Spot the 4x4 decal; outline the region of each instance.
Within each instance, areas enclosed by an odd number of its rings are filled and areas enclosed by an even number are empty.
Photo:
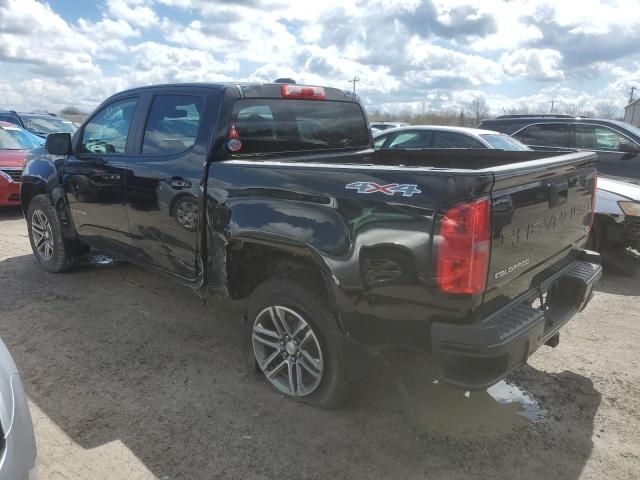
[[[372,182],[353,182],[345,186],[346,189],[350,189],[357,190],[357,193],[365,194],[378,193],[383,193],[386,195],[392,196],[399,193],[406,197],[410,197],[416,194],[422,193],[416,184],[399,184],[395,183],[382,185]]]

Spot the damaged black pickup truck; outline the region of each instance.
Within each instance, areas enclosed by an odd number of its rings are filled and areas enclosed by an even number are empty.
[[[355,344],[377,349],[394,345],[422,349],[430,355],[445,381],[465,389],[482,389],[500,380],[543,344],[557,345],[558,330],[588,303],[601,272],[598,255],[583,249],[593,218],[596,155],[590,153],[435,151],[374,151],[366,117],[356,96],[338,89],[288,84],[189,84],[146,87],[120,93],[105,101],[71,137],[67,134],[49,135],[45,147],[34,151],[27,160],[22,177],[22,204],[35,257],[43,268],[54,273],[69,270],[89,245],[169,276],[203,294],[211,291],[234,298],[247,298],[246,345],[269,383],[287,396],[321,406],[334,406],[342,400],[351,366],[344,353]]]

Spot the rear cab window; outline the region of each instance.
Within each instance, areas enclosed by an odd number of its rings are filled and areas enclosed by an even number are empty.
[[[323,100],[265,99],[258,98],[237,100],[234,106],[227,149],[234,156],[238,156],[265,153],[286,153],[365,148],[369,146],[370,134],[362,109],[358,103],[352,102]]]

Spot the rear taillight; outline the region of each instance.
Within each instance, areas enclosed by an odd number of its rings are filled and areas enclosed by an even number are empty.
[[[323,87],[307,86],[292,84],[281,84],[281,93],[283,98],[300,99],[321,100],[325,99],[325,90]]]
[[[485,198],[454,206],[446,211],[441,217],[437,239],[437,283],[443,292],[459,294],[471,294],[480,293],[485,290],[490,253],[490,221],[491,209],[489,199]]]

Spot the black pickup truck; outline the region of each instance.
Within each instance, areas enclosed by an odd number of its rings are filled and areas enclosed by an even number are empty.
[[[593,153],[424,151],[374,152],[367,119],[356,96],[338,89],[287,84],[191,84],[144,87],[117,94],[100,105],[74,135],[54,134],[26,160],[22,180],[22,205],[35,258],[49,272],[66,272],[90,245],[112,252],[115,256],[165,274],[205,295],[208,291],[246,301],[246,348],[269,383],[285,395],[320,406],[334,406],[342,399],[351,365],[346,354],[355,345],[377,350],[392,346],[423,349],[446,382],[467,389],[482,389],[500,380],[543,344],[557,345],[559,329],[588,303],[601,272],[598,255],[583,249],[592,221],[596,180]]]

